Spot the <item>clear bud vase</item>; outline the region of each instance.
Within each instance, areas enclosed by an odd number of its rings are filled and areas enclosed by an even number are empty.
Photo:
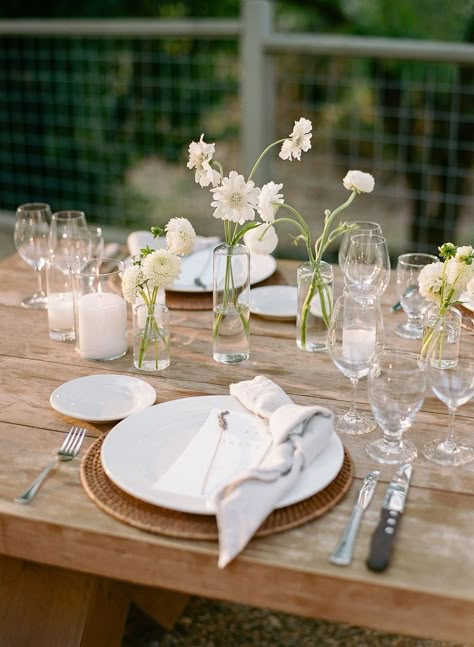
[[[138,369],[144,371],[160,371],[170,366],[170,339],[169,310],[165,305],[157,303],[146,304],[142,303],[133,307],[133,350],[134,366]]]
[[[249,300],[250,278],[250,254],[248,248],[244,245],[239,244],[235,245],[221,244],[213,251],[213,359],[218,362],[228,364],[239,363],[249,358]]]
[[[423,334],[421,350],[418,360],[419,366],[424,367],[428,361],[436,368],[454,368],[458,363],[462,316],[459,310],[454,307],[449,307],[445,312],[440,313],[438,304],[432,304],[425,312],[423,323]]]
[[[319,265],[315,268],[308,262],[299,266],[297,270],[297,317],[296,344],[299,349],[310,352],[326,351],[328,347],[327,342],[328,327],[331,319],[333,300],[333,267],[324,261],[320,261]]]

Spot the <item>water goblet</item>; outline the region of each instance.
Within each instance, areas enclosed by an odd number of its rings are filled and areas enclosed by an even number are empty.
[[[424,253],[405,253],[398,257],[396,273],[396,285],[401,307],[407,315],[407,321],[398,325],[395,330],[396,334],[404,338],[411,339],[421,339],[423,335],[423,315],[429,303],[420,293],[418,283],[418,277],[423,267],[437,261],[437,257],[433,255]]]
[[[371,286],[363,286],[354,285],[345,288],[343,295],[336,300],[332,317],[328,331],[328,350],[335,365],[344,375],[350,379],[352,387],[351,402],[349,410],[336,417],[335,428],[337,432],[353,435],[360,435],[372,431],[376,426],[374,420],[363,415],[356,409],[355,400],[357,385],[360,378],[367,375],[375,357],[379,345],[382,341],[382,334],[380,310],[376,289]]]
[[[102,258],[104,255],[104,247],[105,247],[102,227],[95,225],[88,225],[87,228],[89,234],[91,245],[90,258]]]
[[[49,254],[53,254],[57,257],[67,257],[79,260],[87,260],[91,255],[91,239],[87,228],[87,224],[85,215],[82,211],[70,210],[57,212],[52,215],[48,241]]]
[[[47,203],[28,203],[18,206],[16,213],[16,219],[14,233],[14,243],[21,258],[37,271],[38,281],[38,289],[34,294],[22,300],[21,305],[26,308],[47,309],[47,296],[43,288],[41,272],[45,265],[48,254],[48,237],[51,215],[51,209]]]
[[[375,235],[382,235],[382,229],[379,223],[368,221],[355,221],[354,223],[358,227],[349,231],[348,231],[342,236],[339,248],[338,257],[338,262],[341,272],[343,272],[347,252],[352,236],[360,234]]]
[[[435,396],[447,405],[449,414],[448,431],[445,439],[436,438],[426,443],[422,449],[423,455],[430,461],[440,465],[455,466],[466,464],[474,459],[474,447],[467,444],[455,441],[454,421],[457,409],[472,399],[474,395],[474,359],[459,358],[456,366],[442,369],[439,365],[428,362],[426,366],[428,381]]]
[[[390,259],[386,239],[378,234],[354,234],[351,238],[347,249],[347,253],[343,268],[344,279],[345,285],[361,284],[372,285],[377,289],[379,296],[384,292],[388,284],[390,276]]]
[[[411,441],[404,439],[403,435],[412,425],[419,410],[423,404],[426,385],[426,378],[423,369],[418,366],[416,354],[398,351],[386,350],[379,354],[368,375],[368,390],[369,400],[375,419],[382,430],[384,437],[367,445],[366,451],[370,457],[382,464],[397,464],[413,461],[417,456],[417,449]]]

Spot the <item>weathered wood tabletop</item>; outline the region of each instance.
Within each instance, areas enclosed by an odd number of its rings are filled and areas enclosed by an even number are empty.
[[[386,486],[395,469],[384,466],[372,504],[364,516],[351,567],[338,567],[327,562],[348,520],[362,477],[377,466],[365,453],[365,446],[379,430],[367,436],[342,438],[355,463],[355,478],[346,497],[322,517],[295,529],[251,541],[241,555],[222,571],[217,568],[217,543],[210,541],[179,540],[140,531],[103,513],[87,496],[80,483],[79,459],[63,465],[50,477],[34,501],[25,507],[13,501],[48,461],[74,420],[55,412],[48,403],[51,392],[63,382],[89,374],[109,372],[138,374],[156,388],[157,402],[208,394],[228,394],[228,384],[260,374],[273,378],[299,404],[324,404],[337,412],[348,407],[350,384],[326,354],[307,354],[296,349],[294,323],[270,321],[251,316],[251,360],[235,367],[213,362],[210,331],[212,314],[207,311],[172,311],[172,365],[160,375],[139,374],[132,366],[131,353],[114,362],[100,363],[80,359],[71,344],[49,340],[46,311],[23,310],[19,305],[21,298],[34,289],[35,276],[16,255],[0,262],[1,369],[0,420],[0,639],[1,645],[118,645],[129,602],[133,600],[165,624],[171,624],[184,604],[186,594],[195,594],[412,635],[461,642],[474,641],[474,464],[454,469],[438,467],[419,457],[414,463],[414,474],[390,569],[378,575],[365,567],[370,537],[376,525]],[[447,410],[429,391],[409,435],[418,448],[436,432],[446,433]],[[389,304],[396,300],[392,286],[385,294],[383,308],[388,346],[417,350],[416,342],[406,342],[393,333],[404,313],[390,313]],[[474,442],[474,401],[459,409],[456,425],[458,433]],[[87,423],[85,449],[112,426]],[[463,353],[474,353],[474,334],[463,331]],[[279,261],[279,268],[293,283],[296,263]],[[365,380],[358,388],[358,407],[368,411]]]

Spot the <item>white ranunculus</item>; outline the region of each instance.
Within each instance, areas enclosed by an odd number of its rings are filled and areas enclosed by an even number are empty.
[[[290,162],[293,158],[300,160],[302,151],[305,152],[311,148],[312,124],[310,120],[303,117],[296,121],[292,132],[287,139],[283,142],[279,155],[280,158],[285,160],[289,158]]]
[[[221,185],[215,188],[211,189],[214,199],[211,203],[211,206],[216,208],[213,214],[215,218],[237,222],[242,225],[245,221],[254,220],[260,192],[260,189],[256,187],[253,181],[246,182],[244,176],[239,174],[235,171],[231,171],[228,177],[224,177]]]
[[[202,187],[207,187],[210,183],[214,187],[218,185],[220,181],[220,175],[216,170],[212,168],[210,163],[215,151],[215,143],[208,144],[203,140],[204,134],[201,134],[199,142],[191,142],[188,149],[189,155],[189,160],[186,166],[190,169],[195,168],[195,181]]]
[[[273,222],[279,207],[284,202],[283,195],[278,192],[283,188],[283,184],[275,184],[272,180],[270,182],[264,185],[261,190],[258,205],[258,212],[261,218],[265,222]]]
[[[170,288],[179,277],[181,272],[181,261],[179,257],[164,249],[160,249],[144,257],[142,264],[142,268],[145,279],[147,279],[147,285],[150,291],[156,287]]]
[[[196,234],[192,225],[188,219],[184,218],[172,218],[165,227],[167,248],[170,252],[181,256],[185,256],[189,254],[193,251],[196,240]]]
[[[450,285],[454,287],[458,293],[462,293],[465,289],[470,280],[474,277],[474,264],[467,265],[465,261],[459,261],[457,252],[456,256],[448,260],[446,264],[445,276]],[[458,253],[460,249],[466,249],[467,245],[465,248],[458,248]],[[459,257],[463,259],[463,256]]]
[[[358,170],[349,170],[343,180],[344,187],[348,190],[354,190],[358,193],[369,193],[373,191],[375,185],[375,181],[372,175]]]
[[[427,299],[439,303],[441,299],[443,263],[438,261],[424,266],[420,272],[418,279],[420,295]]]
[[[474,251],[471,245],[467,245],[465,246],[461,246],[457,248],[455,258],[459,263],[466,263],[466,261],[471,261],[471,264],[474,260]]]
[[[122,277],[122,292],[124,297],[127,302],[134,304],[137,298],[138,292],[144,281],[144,277],[140,265],[132,265],[124,270]]]
[[[278,243],[278,239],[274,226],[267,224],[262,224],[251,229],[245,233],[243,238],[244,242],[249,249],[251,253],[262,255],[271,254],[275,249]]]

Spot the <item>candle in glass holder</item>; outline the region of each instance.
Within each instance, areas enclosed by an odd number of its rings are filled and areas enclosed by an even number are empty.
[[[123,298],[116,293],[108,292],[96,292],[80,295],[77,306],[78,330],[78,349],[81,357],[98,360],[108,360],[120,357],[127,352],[127,315],[126,304]]]
[[[72,292],[60,292],[54,293],[48,292],[48,302],[47,306],[49,329],[55,331],[65,331],[74,329],[74,320],[73,297]]]
[[[342,336],[343,354],[344,358],[354,362],[367,361],[371,357],[375,350],[376,338],[376,332],[375,328],[344,328]]]

